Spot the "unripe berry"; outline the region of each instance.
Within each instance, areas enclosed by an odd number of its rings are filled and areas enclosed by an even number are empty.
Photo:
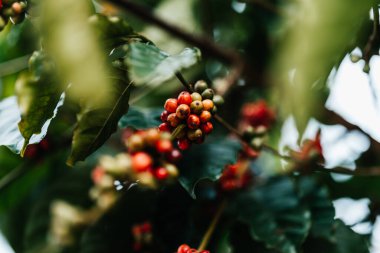
[[[198,92],[194,92],[191,94],[192,100],[193,101],[202,101],[202,97],[201,94],[197,93]]]
[[[190,249],[189,245],[185,244],[183,244],[177,249],[177,253],[188,253],[188,252],[191,248]]]
[[[137,134],[132,134],[127,140],[125,144],[128,146],[129,151],[132,152],[132,153],[143,149],[145,144],[142,136]]]
[[[168,161],[173,162],[171,163],[175,163],[179,162],[179,161],[182,157],[182,156],[181,152],[177,149],[173,149],[167,156]]]
[[[214,104],[212,100],[208,99],[206,99],[202,101],[203,107],[203,109],[208,111],[212,111],[213,107],[214,109]]]
[[[158,129],[162,132],[170,132],[171,130],[171,128],[169,123],[163,123],[159,125]]]
[[[153,128],[146,131],[144,138],[147,144],[153,147],[160,138],[160,134],[157,129]]]
[[[156,169],[154,173],[156,178],[159,180],[164,180],[168,178],[169,174],[166,168],[162,167],[160,167]]]
[[[198,128],[200,124],[200,120],[198,116],[193,114],[191,114],[187,119],[187,126],[191,129],[196,129]]]
[[[138,152],[133,155],[132,156],[132,168],[137,172],[142,172],[146,171],[152,166],[153,162],[153,161],[150,155],[144,152]]]
[[[158,142],[157,140],[156,146],[156,150],[160,153],[167,153],[172,151],[173,150],[173,146],[171,141],[169,140],[159,140]]]
[[[190,106],[191,112],[196,114],[200,114],[203,110],[203,106],[202,102],[197,100],[198,101],[193,101]]]
[[[167,120],[167,118],[170,113],[169,112],[165,110],[165,111],[162,112],[160,117],[162,121],[162,122],[166,122]]]
[[[184,119],[188,117],[190,113],[190,107],[186,104],[182,104],[178,106],[176,112],[176,116],[180,119]]]
[[[177,103],[177,99],[172,98],[168,98],[170,99],[167,99],[164,106],[165,110],[169,112],[170,113],[174,113],[176,110],[178,105]]]
[[[102,167],[98,166],[92,171],[91,175],[93,182],[96,184],[100,183],[101,180],[105,174],[105,170]]]
[[[222,96],[218,95],[214,95],[213,99],[212,100],[214,104],[214,105],[218,106],[222,106],[224,104],[224,100]]]
[[[180,121],[180,120],[176,115],[176,113],[171,113],[168,117],[168,119],[167,120],[171,127],[177,127],[179,125]]]
[[[213,130],[213,126],[211,122],[207,122],[201,125],[201,129],[204,134],[208,134],[212,132]]]
[[[188,130],[187,135],[188,139],[192,141],[195,141],[201,138],[203,134],[201,129],[196,129],[194,130]]]
[[[175,165],[167,163],[166,165],[165,163],[165,168],[166,168],[170,176],[170,177],[174,178],[178,177],[179,173],[177,167]]]
[[[194,90],[199,93],[201,94],[202,92],[208,88],[208,86],[206,82],[202,80],[200,80],[196,82],[194,86]]]
[[[199,117],[201,122],[204,123],[209,122],[212,116],[212,114],[208,111],[204,110],[204,112],[203,110]]]
[[[192,98],[189,92],[185,91],[184,91],[179,94],[177,102],[179,106],[180,105],[183,104],[190,105],[192,101]]]
[[[214,93],[215,92],[211,89],[209,88],[205,90],[204,90],[201,95],[202,95],[202,98],[205,99],[213,99]]]
[[[191,144],[189,140],[185,138],[183,139],[179,139],[177,143],[179,149],[183,150],[187,150],[190,146]]]

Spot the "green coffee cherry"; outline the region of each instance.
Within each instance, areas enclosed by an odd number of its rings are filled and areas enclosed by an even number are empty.
[[[201,130],[199,129],[196,129],[192,130],[188,130],[187,132],[187,136],[189,140],[194,141],[202,137],[203,134]]]
[[[224,104],[224,100],[222,96],[218,95],[214,95],[212,101],[213,99],[214,105],[218,106],[222,106]]]
[[[194,86],[195,91],[199,93],[201,93],[208,88],[208,86],[206,82],[202,80],[200,80],[196,82]]]
[[[195,113],[196,114],[200,114],[203,110],[203,105],[201,101],[193,101],[190,105],[191,112]]]
[[[199,93],[195,92],[194,91],[191,95],[192,101],[202,101],[202,97]]]
[[[214,106],[211,112],[212,114],[216,114],[218,110],[217,108],[218,107],[214,105]]]
[[[201,93],[203,94],[201,94],[203,99],[213,99],[214,93],[214,91],[212,89],[208,88]]]

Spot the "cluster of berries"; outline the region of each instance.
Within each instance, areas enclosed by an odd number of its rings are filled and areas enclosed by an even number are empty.
[[[23,155],[24,158],[31,160],[42,160],[45,156],[47,152],[49,152],[51,145],[49,142],[47,138],[45,138],[38,143],[36,144],[32,144],[28,145]]]
[[[219,184],[220,188],[223,192],[229,192],[246,188],[247,187],[251,184],[252,180],[252,175],[249,169],[249,161],[244,159],[240,159],[236,164],[226,166],[219,180]]]
[[[217,106],[222,105],[224,101],[222,97],[214,94],[214,91],[208,87],[207,83],[203,81],[198,81],[194,86],[195,92],[191,93],[184,91],[180,93],[177,99],[173,98],[167,99],[164,106],[165,109],[161,115],[161,119],[163,123],[159,126],[159,130],[163,132],[171,132],[174,137],[178,139],[178,147],[182,150],[188,149],[193,142],[198,144],[203,142],[207,134],[211,133],[213,129],[213,124],[209,121],[212,119],[212,115],[217,112]]]
[[[183,244],[178,248],[177,253],[209,253],[211,252],[207,250],[203,250],[199,251],[196,249],[192,248],[188,245],[187,244]]]
[[[321,133],[322,132],[318,131],[314,139],[308,139],[303,142],[301,147],[299,151],[292,151],[291,155],[299,161],[309,161],[313,160],[322,161],[324,160],[323,153],[323,151],[321,143]]]
[[[25,17],[25,13],[27,6],[26,2],[24,1],[10,0],[0,0],[0,31],[4,29],[4,28],[7,24],[9,20],[14,24],[20,23]]]
[[[152,232],[152,227],[151,223],[147,221],[147,222],[142,223],[140,224],[136,224],[132,227],[131,231],[135,241],[133,247],[134,251],[138,252],[149,246],[152,242],[153,235]]]

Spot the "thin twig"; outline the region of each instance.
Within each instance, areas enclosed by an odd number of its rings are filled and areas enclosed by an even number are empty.
[[[224,210],[227,205],[227,200],[223,200],[223,201],[220,205],[217,211],[205,234],[204,235],[202,240],[198,248],[198,252],[199,251],[205,250],[218,223],[222,215]]]
[[[377,3],[375,3],[372,9],[374,18],[373,23],[373,30],[364,49],[363,56],[363,58],[368,65],[370,59],[373,54],[374,48],[373,48],[375,43],[379,38],[379,12]]]
[[[328,169],[329,168],[319,167],[321,168],[316,168],[315,171],[331,173],[344,174],[344,175],[361,176],[380,176],[380,167],[359,168],[352,170],[345,168],[339,167]]]
[[[10,185],[16,180],[20,177],[27,173],[29,170],[30,166],[29,166],[30,164],[26,162],[24,162],[10,172],[8,174],[1,178],[0,183],[0,192],[7,188]]]
[[[188,83],[180,72],[176,72],[175,74],[176,76],[182,84],[187,90],[191,92],[193,91],[193,87]]]

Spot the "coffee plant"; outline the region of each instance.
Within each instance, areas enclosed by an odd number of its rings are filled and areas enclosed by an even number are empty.
[[[328,106],[334,81],[345,63],[360,67],[360,75],[369,78],[370,93],[377,106],[376,68],[380,50],[379,0],[294,1],[290,0],[227,0],[156,0],[0,0],[0,232],[15,252],[40,253],[107,253],[114,252],[159,253],[311,253],[315,252],[344,253],[376,252],[376,228],[380,199],[379,139],[364,126]],[[353,225],[338,215],[336,202],[341,198],[368,199],[368,212]],[[330,147],[353,136],[357,137],[334,153]],[[358,97],[354,105],[367,104]],[[369,228],[363,232],[357,227],[364,224]],[[344,154],[338,163],[333,159]],[[369,147],[363,149],[363,138]]]

